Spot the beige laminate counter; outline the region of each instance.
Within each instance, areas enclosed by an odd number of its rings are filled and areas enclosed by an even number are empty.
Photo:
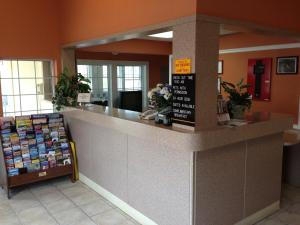
[[[234,127],[220,126],[216,126],[213,128],[195,132],[170,126],[165,126],[160,124],[156,124],[153,120],[140,120],[138,112],[94,105],[90,105],[82,109],[76,109],[68,108],[67,111],[75,111],[71,114],[88,122],[99,123],[103,126],[118,130],[145,139],[156,140],[164,144],[177,148],[182,145],[187,146],[188,151],[201,151],[238,142],[256,138],[284,131],[292,127],[292,117],[286,115],[271,113],[265,113],[259,112],[247,115],[246,118],[248,124]]]
[[[264,113],[257,113],[247,116],[248,124],[236,127],[215,126],[214,128],[194,132],[186,130],[156,124],[152,121],[140,120],[136,112],[92,105],[83,109],[66,108],[63,113],[71,135],[76,144],[80,176],[81,180],[110,201],[115,204],[142,224],[149,225],[246,225],[254,223],[279,209],[281,186],[283,131],[292,128],[292,117],[283,115]]]

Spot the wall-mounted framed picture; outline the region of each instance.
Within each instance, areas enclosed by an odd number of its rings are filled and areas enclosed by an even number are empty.
[[[277,57],[276,72],[279,75],[294,75],[298,74],[298,65],[299,57],[297,56],[288,56],[286,57]]]
[[[223,65],[224,67],[223,63],[224,64],[223,60],[219,60],[218,63],[218,73],[219,75],[223,74]]]

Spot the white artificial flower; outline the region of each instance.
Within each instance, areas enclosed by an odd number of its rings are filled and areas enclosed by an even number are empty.
[[[153,88],[152,91],[155,93],[160,93],[161,88],[159,87],[155,87],[157,88]]]
[[[156,88],[157,88],[161,89],[164,85],[160,83],[159,82],[156,86]]]
[[[169,100],[172,95],[172,94],[168,92],[169,93],[164,94],[164,98],[167,100]]]
[[[170,93],[169,92],[168,88],[167,87],[163,87],[160,91],[160,94],[163,95]]]
[[[148,98],[151,99],[152,99],[153,95],[154,94],[152,90],[151,89],[148,93]]]

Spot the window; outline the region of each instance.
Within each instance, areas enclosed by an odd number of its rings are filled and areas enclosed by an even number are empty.
[[[77,66],[78,73],[80,73],[91,81],[90,85],[91,87],[91,100],[94,101],[103,101],[108,100],[109,96],[109,90],[108,65],[87,65],[82,64]]]
[[[118,90],[119,91],[135,91],[142,90],[142,66],[117,66]]]
[[[53,88],[55,81],[55,77],[53,76],[52,65],[52,61],[30,60],[0,60],[0,76],[2,100],[3,116],[13,116],[53,112],[53,106],[51,102],[53,94]]]
[[[119,107],[119,91],[143,91],[143,107],[146,108],[147,106],[148,77],[148,62],[119,61],[115,61],[89,60],[77,60],[77,72],[80,73],[91,81],[92,102],[101,101],[107,101],[109,106]]]

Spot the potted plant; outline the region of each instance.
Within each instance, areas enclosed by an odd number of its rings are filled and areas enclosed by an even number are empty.
[[[63,69],[65,70],[60,74],[59,79],[55,87],[55,94],[53,98],[52,99],[52,103],[57,107],[55,108],[59,111],[63,106],[77,106],[77,99],[78,93],[89,93],[91,90],[89,83],[90,83],[90,80],[86,78],[79,73],[72,76],[69,74],[67,69]]]
[[[247,90],[250,86],[249,84],[243,84],[243,80],[242,78],[235,86],[233,83],[222,81],[221,85],[225,92],[228,93],[228,97],[229,99],[227,103],[229,112],[231,117],[235,119],[243,119],[246,109],[250,110],[252,103],[252,98],[250,94],[249,94]]]

